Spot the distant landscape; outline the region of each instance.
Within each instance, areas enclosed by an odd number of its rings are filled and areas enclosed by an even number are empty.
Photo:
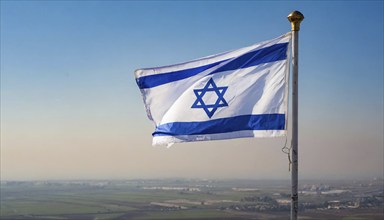
[[[137,180],[114,180],[28,181],[1,181],[1,204],[0,215],[1,219],[96,219],[100,220],[113,219],[150,219],[154,220],[167,219],[225,219],[229,220],[242,219],[289,219],[290,213],[290,180],[218,180],[196,179],[139,179]],[[371,180],[339,181],[300,180],[299,191],[300,219],[334,219],[349,220],[384,219],[384,194],[383,179],[377,178]]]

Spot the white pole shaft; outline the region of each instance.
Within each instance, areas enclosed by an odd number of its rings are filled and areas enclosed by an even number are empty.
[[[292,147],[291,158],[292,162],[291,181],[292,190],[291,193],[291,220],[298,220],[298,30],[294,30],[292,33],[292,70],[293,74],[292,79]]]
[[[292,163],[291,180],[292,191],[291,192],[291,220],[298,220],[298,32],[300,29],[300,23],[303,21],[304,17],[302,13],[298,11],[294,11],[289,14],[287,18],[291,22],[292,32],[292,70],[293,74],[292,79],[292,146],[291,159]]]

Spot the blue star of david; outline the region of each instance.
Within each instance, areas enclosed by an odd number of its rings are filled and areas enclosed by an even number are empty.
[[[224,98],[224,95],[228,87],[218,87],[215,83],[212,78],[211,78],[204,87],[205,88],[199,89],[194,89],[194,92],[197,98],[195,102],[193,104],[191,108],[203,108],[209,118],[211,118],[217,110],[219,108],[229,106]],[[203,99],[204,95],[208,92],[215,92],[217,96],[217,101],[213,104],[206,104]]]

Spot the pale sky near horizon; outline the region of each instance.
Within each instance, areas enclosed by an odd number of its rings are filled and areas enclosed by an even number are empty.
[[[293,10],[300,10],[305,17],[300,29],[299,90],[299,178],[362,178],[383,177],[383,115],[384,1],[318,1],[314,2],[292,1],[107,1],[1,1],[1,163],[1,180],[140,178],[166,178],[170,177],[215,178],[289,179],[287,155],[281,152],[285,138],[261,139],[244,139],[178,144],[169,149],[151,146],[154,125],[147,118],[141,96],[133,75],[134,69],[174,64],[250,45],[274,38],[291,30],[286,17]]]

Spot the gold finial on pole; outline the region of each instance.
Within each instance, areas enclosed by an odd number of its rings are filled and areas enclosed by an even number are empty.
[[[298,11],[294,11],[290,13],[287,17],[288,19],[291,23],[291,30],[294,31],[299,31],[300,29],[300,24],[302,20],[303,22],[304,17],[302,13]]]

